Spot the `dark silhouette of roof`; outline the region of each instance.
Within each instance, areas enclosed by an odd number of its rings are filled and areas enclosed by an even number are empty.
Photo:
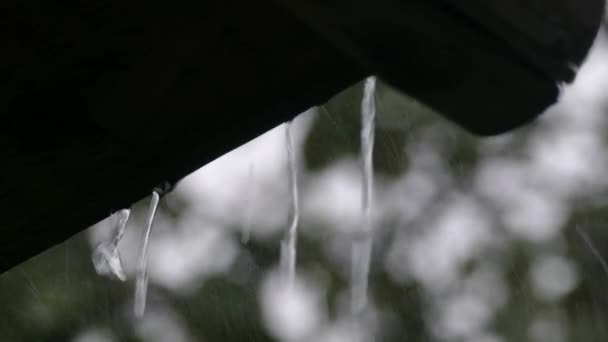
[[[603,0],[490,0],[425,0],[393,1],[318,0],[204,1],[185,0],[136,2],[127,0],[115,2],[50,2],[38,1],[2,3],[0,13],[3,48],[0,57],[0,118],[0,150],[4,158],[0,175],[0,204],[2,208],[0,272],[60,242],[112,213],[148,195],[155,186],[164,182],[173,183],[194,170],[311,106],[323,103],[334,94],[372,73],[431,107],[472,132],[484,135],[502,133],[532,120],[556,100],[559,83],[571,81],[594,39],[603,11]]]

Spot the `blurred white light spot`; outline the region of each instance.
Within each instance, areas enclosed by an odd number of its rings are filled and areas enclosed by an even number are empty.
[[[186,330],[182,323],[177,320],[176,314],[166,307],[162,308],[157,308],[160,310],[149,310],[137,326],[137,333],[144,341],[155,342],[165,342],[169,341],[174,342],[186,342],[191,340],[186,334]]]
[[[476,179],[476,186],[479,192],[499,207],[499,213],[510,232],[518,237],[537,242],[548,240],[556,236],[569,213],[561,198],[556,197],[554,193],[548,189],[541,187],[535,176],[542,177],[542,175],[537,175],[527,162],[503,159],[496,159],[484,162]]]
[[[563,342],[565,339],[565,335],[563,323],[557,319],[553,317],[542,317],[534,320],[530,327],[529,326],[528,334],[530,338],[533,342]]]
[[[494,310],[501,308],[504,305],[508,298],[508,290],[507,285],[501,273],[504,267],[500,264],[487,262],[482,266],[478,266],[474,272],[464,282],[466,292],[469,293],[474,294],[479,297]]]
[[[325,313],[322,309],[320,296],[323,291],[313,287],[299,278],[293,283],[287,282],[282,279],[279,274],[272,273],[264,280],[259,297],[261,301],[261,306],[263,321],[267,330],[275,337],[283,341],[306,341],[318,330],[324,320]]]
[[[568,208],[564,206],[561,200],[552,197],[548,194],[544,192],[530,190],[519,194],[509,205],[510,208],[502,213],[503,219],[506,224],[508,229],[517,236],[522,237],[528,240],[537,242],[550,240],[556,236],[561,228],[564,221],[569,213]]]
[[[378,203],[376,210],[380,210],[387,215],[398,215],[400,224],[404,225],[418,218],[429,204],[438,191],[438,186],[434,181],[433,176],[422,170],[413,170],[407,173],[396,182],[392,182],[385,185],[380,197],[376,203]]]
[[[441,337],[447,339],[464,339],[478,336],[492,317],[492,312],[486,303],[480,298],[476,296],[467,294],[468,295],[458,295],[448,299],[447,301],[440,301],[439,321],[435,329],[437,329],[436,333]]]
[[[156,282],[170,289],[177,290],[189,290],[201,285],[201,278],[225,272],[229,269],[237,256],[238,250],[235,240],[227,231],[220,228],[209,228],[202,225],[199,229],[187,229],[181,233],[174,231],[159,237],[153,242],[150,258],[150,277]]]
[[[304,211],[309,214],[306,215],[314,218],[327,227],[346,233],[351,232],[359,228],[361,215],[361,176],[359,168],[357,164],[354,160],[344,160],[346,161],[337,162],[322,173],[315,176],[312,180],[313,184],[309,187],[308,198],[304,201]]]
[[[557,193],[566,196],[578,195],[587,193],[596,187],[607,184],[604,178],[607,162],[601,137],[589,130],[573,130],[568,127],[549,134],[539,134],[529,149],[533,159],[533,169],[542,183]]]
[[[373,339],[370,335],[369,326],[363,322],[358,322],[364,324],[355,324],[354,322],[344,320],[329,324],[319,335],[315,337],[314,341],[321,342],[362,342],[373,341]]]
[[[403,262],[409,262],[413,276],[430,289],[437,291],[451,286],[460,274],[460,268],[463,264],[479,254],[485,246],[492,242],[492,230],[484,211],[477,202],[463,195],[454,195],[444,208],[428,223],[422,236],[416,237],[408,251],[408,258]]]
[[[558,256],[544,256],[536,259],[533,263],[530,270],[530,275],[535,295],[540,299],[548,301],[558,300],[572,291],[577,285],[579,280],[577,270],[574,264],[564,257]]]

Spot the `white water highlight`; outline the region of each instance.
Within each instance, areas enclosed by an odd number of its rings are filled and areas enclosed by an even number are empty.
[[[299,197],[298,190],[296,157],[293,148],[293,140],[291,132],[291,122],[285,123],[285,133],[287,156],[288,175],[289,183],[290,205],[289,213],[291,217],[291,222],[281,243],[281,271],[287,281],[291,284],[293,284],[295,276],[296,257],[297,237],[297,233],[300,213],[299,202]]]
[[[148,279],[147,269],[148,251],[149,241],[152,227],[160,196],[157,191],[153,191],[148,213],[146,229],[144,233],[139,255],[136,283],[134,306],[134,315],[139,318],[143,317],[145,311],[146,303]]]
[[[372,251],[373,237],[373,224],[372,220],[373,198],[373,183],[374,179],[373,166],[373,153],[375,134],[375,124],[376,108],[375,103],[376,79],[373,75],[366,79],[364,87],[364,91],[361,103],[361,167],[362,171],[361,224],[360,230],[355,235],[352,247],[351,282],[351,309],[353,314],[359,314],[366,308],[368,300],[368,282]]]

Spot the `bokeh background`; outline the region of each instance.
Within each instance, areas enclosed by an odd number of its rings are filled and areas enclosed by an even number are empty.
[[[359,154],[361,83],[346,90],[324,105],[301,114],[293,122],[301,208],[296,283],[289,287],[278,274],[281,240],[289,224],[289,196],[284,126],[278,127],[193,173],[162,199],[152,233],[149,263],[150,283],[147,312],[142,320],[132,316],[135,269],[149,198],[136,203],[119,251],[129,279],[125,282],[96,274],[90,257],[95,245],[111,239],[114,223],[110,217],[69,240],[0,275],[0,341],[63,341],[86,342],[136,341],[307,341],[330,342],[373,341],[561,342],[566,341],[608,341],[608,223],[608,37],[602,32],[575,83],[565,87],[559,103],[533,124],[509,134],[483,139],[471,136],[423,106],[380,82],[376,96],[378,111],[374,165],[376,171],[373,220],[375,225],[369,308],[355,320],[349,314],[349,276],[352,233],[361,222],[361,177]]]

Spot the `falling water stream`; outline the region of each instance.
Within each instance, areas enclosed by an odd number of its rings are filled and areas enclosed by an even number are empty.
[[[367,305],[368,279],[371,259],[373,234],[372,212],[373,186],[373,154],[376,110],[374,97],[376,86],[376,79],[373,75],[366,79],[364,87],[364,91],[361,103],[361,163],[362,173],[361,226],[354,238],[352,248],[351,281],[351,309],[353,314],[357,314],[363,311]]]
[[[291,131],[292,122],[285,123],[285,133],[287,156],[288,175],[289,181],[290,207],[291,222],[281,243],[281,270],[287,281],[291,284],[293,283],[295,276],[296,253],[297,239],[297,232],[299,220],[299,204],[298,195],[297,172],[296,157],[293,148],[293,141]]]
[[[376,78],[372,76],[365,80],[364,92],[361,104],[361,158],[362,180],[361,215],[361,226],[355,231],[352,247],[351,284],[351,309],[354,314],[361,313],[367,305],[368,280],[372,249],[373,228],[372,219],[373,177],[373,153],[376,109],[374,99],[376,84]],[[285,132],[290,203],[289,210],[290,223],[281,243],[281,273],[288,284],[293,284],[295,277],[297,234],[300,215],[296,158],[293,147],[292,128],[292,123],[288,121],[285,125]],[[145,312],[148,280],[147,268],[148,250],[151,232],[160,197],[159,193],[156,189],[152,194],[145,229],[139,251],[134,306],[134,313],[136,317],[141,318]],[[97,272],[101,274],[113,274],[121,280],[126,280],[118,254],[117,247],[123,235],[131,210],[125,209],[118,213],[116,234],[110,243],[101,244],[94,253],[93,258]],[[248,239],[248,232],[243,232],[244,241]]]
[[[160,197],[159,193],[157,191],[153,191],[148,213],[146,230],[145,230],[140,248],[140,251],[138,259],[138,264],[135,293],[134,306],[134,312],[136,317],[141,318],[145,312],[147,291],[148,279],[147,269],[148,249],[150,236],[155,214],[157,209]]]
[[[96,272],[101,275],[107,275],[112,274],[122,281],[127,280],[122,266],[118,250],[118,246],[124,234],[127,222],[130,216],[130,209],[124,209],[112,215],[116,221],[116,229],[115,234],[110,242],[104,242],[98,245],[93,252],[92,259]]]
[[[575,229],[584,242],[588,247],[592,254],[597,260],[601,266],[605,274],[608,276],[608,263],[602,255],[595,245],[593,241],[586,231],[579,225],[575,225]]]

